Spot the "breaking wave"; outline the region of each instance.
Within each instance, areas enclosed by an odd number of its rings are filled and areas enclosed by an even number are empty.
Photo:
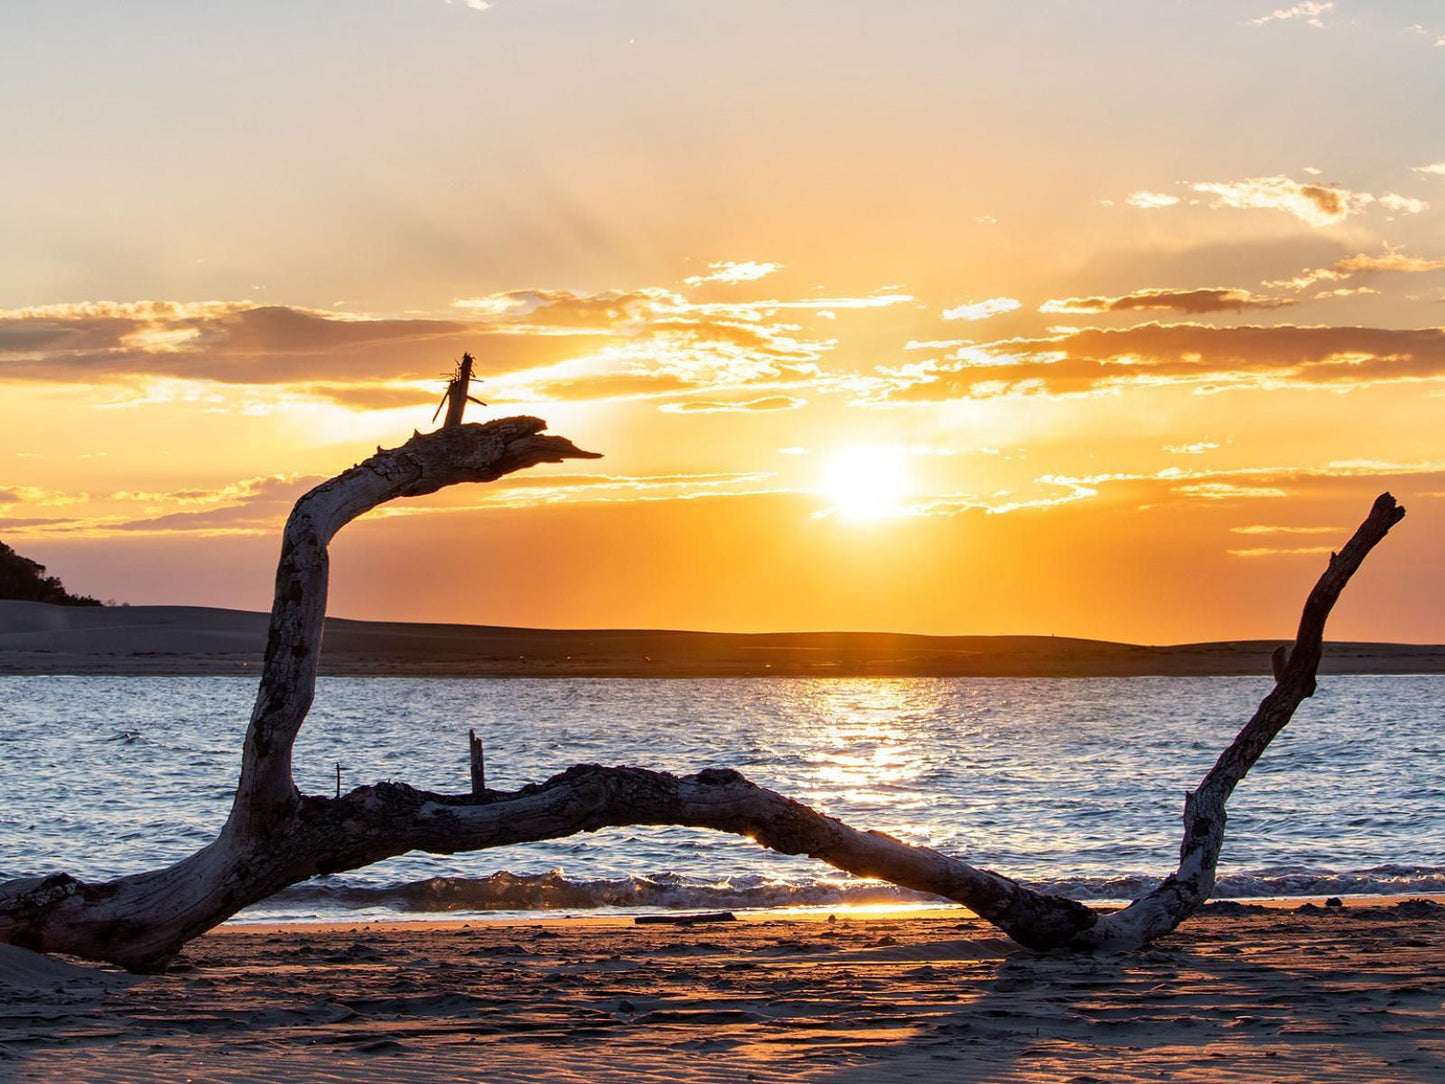
[[[387,885],[352,884],[339,877],[323,878],[284,890],[266,903],[265,911],[308,909],[318,918],[361,909],[401,914],[430,914],[452,912],[528,912],[630,909],[770,909],[796,907],[914,905],[941,902],[938,897],[882,883],[853,880],[779,881],[750,876],[709,883],[672,874],[575,881],[559,870],[536,874],[500,872],[484,878],[438,877]],[[1385,865],[1362,871],[1345,872],[1286,867],[1226,874],[1218,880],[1214,898],[1246,899],[1251,898],[1374,895],[1445,894],[1445,868]],[[1031,882],[1033,888],[1081,901],[1127,900],[1148,892],[1159,878],[1138,874],[1113,877],[1083,877]]]

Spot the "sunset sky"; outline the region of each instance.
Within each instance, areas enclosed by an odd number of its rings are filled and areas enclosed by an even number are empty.
[[[687,0],[261,0],[247,4],[14,2],[0,6],[0,118],[0,539],[58,573],[71,589],[126,602],[268,608],[279,527],[293,498],[320,479],[429,425],[447,373],[468,349],[484,379],[467,420],[531,413],[602,458],[392,506],[349,528],[334,545],[332,613],[349,617],[549,626],[1050,634],[1156,643],[1290,635],[1306,588],[1384,489],[1410,510],[1340,603],[1333,637],[1445,642],[1445,6],[1434,0],[1235,0],[694,2]]]

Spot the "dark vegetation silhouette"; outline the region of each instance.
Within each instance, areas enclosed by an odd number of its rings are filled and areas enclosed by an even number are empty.
[[[735,834],[782,853],[808,855],[842,870],[960,902],[1030,949],[1080,952],[1135,949],[1178,927],[1209,898],[1225,833],[1227,798],[1315,687],[1326,619],[1346,584],[1369,553],[1406,514],[1389,493],[1380,495],[1355,533],[1331,559],[1305,602],[1294,643],[1275,650],[1274,686],[1185,803],[1178,869],[1123,910],[1107,913],[1023,886],[1009,877],[875,831],[862,831],[748,780],[733,769],[711,768],[683,777],[644,768],[578,764],[551,779],[510,792],[487,789],[479,770],[468,794],[442,794],[385,781],[331,796],[301,794],[292,774],[292,749],[314,698],[329,579],[329,543],[345,524],[387,501],[429,494],[457,483],[490,481],[537,464],[598,456],[544,431],[541,419],[517,417],[478,424],[450,424],[371,457],[298,498],[284,529],[264,663],[231,812],[214,841],[172,866],[93,884],[61,872],[0,883],[0,942],[114,962],[139,971],[161,967],[183,944],[243,909],[309,877],[354,869],[413,850],[447,854],[571,836],[607,827],[677,824]]]
[[[93,597],[73,595],[67,591],[59,578],[46,575],[46,567],[17,553],[6,544],[0,542],[0,600],[20,600],[70,606],[101,606],[101,602]]]

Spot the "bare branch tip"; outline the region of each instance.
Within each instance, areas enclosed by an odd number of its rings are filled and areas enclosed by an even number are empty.
[[[1390,525],[1397,523],[1404,518],[1406,511],[1404,507],[1398,504],[1392,493],[1386,492],[1378,496],[1372,508],[1372,515],[1384,514],[1389,516]]]

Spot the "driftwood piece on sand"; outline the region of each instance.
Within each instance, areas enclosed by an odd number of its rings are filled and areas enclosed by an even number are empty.
[[[239,784],[230,816],[213,842],[171,867],[90,885],[64,873],[0,884],[0,942],[147,969],[161,965],[188,940],[282,888],[313,876],[353,869],[413,850],[446,854],[563,837],[612,825],[681,825],[734,833],[785,854],[807,854],[847,872],[934,894],[965,904],[1026,947],[1079,950],[1135,948],[1174,928],[1208,899],[1225,831],[1224,805],[1233,789],[1315,686],[1325,621],[1340,592],[1368,553],[1405,514],[1386,493],[1311,591],[1288,660],[1276,660],[1276,686],[1186,803],[1179,869],[1123,911],[1104,915],[1074,901],[1033,891],[1002,875],[874,831],[861,831],[748,780],[735,771],[714,769],[683,777],[640,768],[581,765],[515,792],[488,791],[475,776],[472,793],[446,796],[391,782],[364,786],[333,798],[300,794],[291,773],[292,747],[313,699],[328,584],[327,545],[342,525],[382,503],[464,482],[487,481],[539,463],[591,457],[531,418],[510,418],[479,425],[451,425],[378,454],[300,497],[285,527],[262,679],[244,745]]]

